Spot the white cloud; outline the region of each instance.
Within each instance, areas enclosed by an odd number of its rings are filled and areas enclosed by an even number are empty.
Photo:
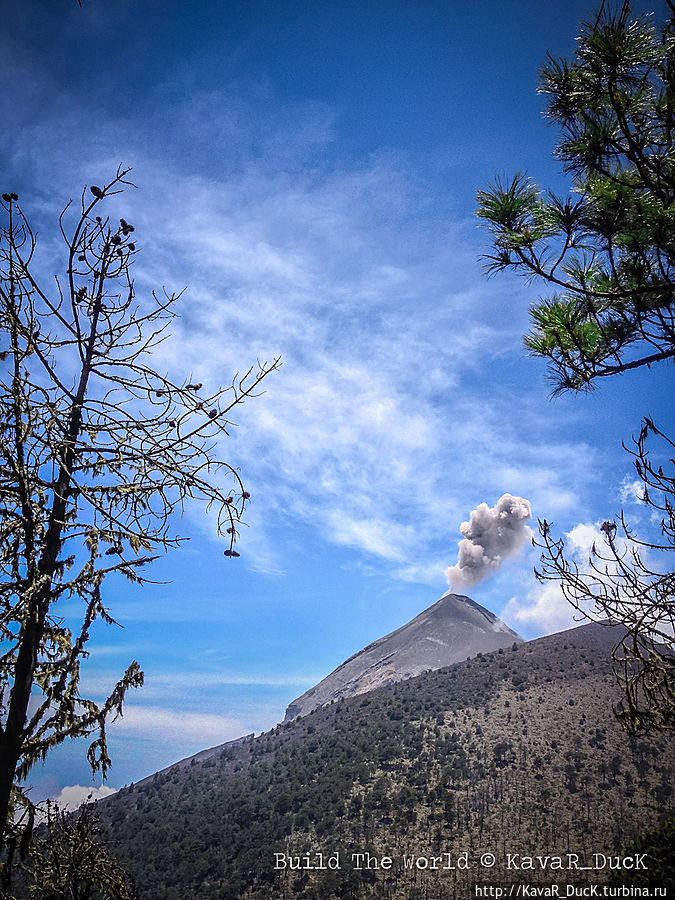
[[[576,609],[564,596],[559,580],[552,580],[531,588],[523,598],[512,597],[503,611],[503,615],[516,623],[535,627],[545,634],[551,633],[572,627],[590,619],[595,620],[606,618],[606,614],[596,608],[594,602],[581,600],[580,609]],[[591,588],[595,574],[592,567],[592,561],[601,572],[616,573],[618,566],[612,559],[612,553],[606,542],[606,538],[601,528],[601,522],[591,523],[578,523],[564,535],[565,557],[581,574],[586,573],[590,575],[588,583]],[[620,555],[626,550],[625,539],[616,534],[614,544]]]
[[[95,801],[116,793],[116,789],[104,784],[98,787],[90,785],[71,785],[63,787],[59,794],[51,798],[56,803],[63,809],[67,811],[72,811],[78,809],[81,805],[89,800]]]
[[[577,626],[584,620],[580,613],[566,600],[558,583],[549,582],[544,585],[533,588],[524,599],[512,597],[499,615],[501,619],[511,624],[517,630],[523,626],[531,626],[542,634],[550,634]]]
[[[590,557],[594,546],[602,547],[604,543],[604,538],[598,524],[584,523],[580,523],[570,530],[566,535],[567,543],[569,548],[576,557],[581,559],[586,560]]]
[[[644,504],[644,496],[645,484],[640,480],[632,480],[626,476],[619,489],[619,496],[622,503],[635,503]]]

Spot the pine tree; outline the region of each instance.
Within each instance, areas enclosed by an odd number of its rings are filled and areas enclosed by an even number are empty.
[[[572,192],[564,198],[543,191],[522,172],[506,184],[499,180],[478,195],[478,215],[492,233],[493,249],[485,258],[488,273],[512,270],[547,285],[551,294],[531,307],[532,328],[524,343],[532,355],[548,360],[554,391],[591,389],[603,378],[675,359],[675,4],[668,0],[669,15],[660,30],[650,17],[634,17],[627,2],[615,13],[603,6],[594,20],[583,25],[572,62],[549,57],[541,73],[540,90],[548,99],[547,114],[562,130],[556,154],[572,177]],[[613,654],[625,698],[616,713],[631,732],[675,727],[675,573],[671,570],[675,545],[675,443],[647,417],[628,449],[640,482],[640,498],[661,526],[655,540],[641,540],[627,525],[623,514],[602,524],[603,540],[594,546],[588,568],[579,569],[545,520],[540,522],[542,562],[538,577],[559,581],[566,597],[579,611],[626,626],[626,636]]]

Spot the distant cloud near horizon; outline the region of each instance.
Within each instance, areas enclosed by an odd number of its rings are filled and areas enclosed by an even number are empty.
[[[494,507],[490,507],[484,502],[471,512],[469,521],[460,524],[460,531],[463,537],[458,546],[458,562],[445,571],[448,584],[454,589],[464,589],[475,585],[499,569],[503,560],[518,553],[532,536],[532,531],[525,523],[532,517],[529,500],[506,493],[502,496]]]
[[[106,785],[101,785],[97,787],[92,785],[78,785],[80,784],[63,787],[59,794],[51,799],[65,811],[73,811],[79,808],[81,805],[90,801],[95,801],[111,795],[117,792],[117,789]]]

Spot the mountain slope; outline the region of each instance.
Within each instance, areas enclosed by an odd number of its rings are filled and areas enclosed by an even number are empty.
[[[580,854],[581,864],[593,863],[593,854],[618,854],[634,837],[675,813],[672,783],[675,749],[667,738],[629,739],[611,713],[618,696],[609,656],[619,636],[614,628],[593,624],[497,651],[324,707],[209,759],[157,775],[150,783],[125,789],[98,804],[121,863],[136,876],[140,900],[258,900],[379,897],[394,900],[466,898],[474,895],[473,885],[522,882],[544,886],[559,883],[581,885],[604,881],[609,871],[508,870],[508,854]],[[437,855],[454,862],[465,852],[470,868],[434,868],[423,862]],[[359,853],[393,860],[389,868],[358,866]],[[317,868],[318,854],[333,855],[340,868]],[[303,867],[276,864],[290,856],[310,859]],[[495,865],[481,868],[481,854],[494,853]],[[405,864],[414,856],[423,864]]]
[[[465,596],[448,593],[405,625],[372,643],[345,661],[319,683],[289,704],[284,721],[288,721],[334,701],[359,694],[447,666],[473,656],[511,645],[514,641],[521,642],[522,638],[510,629],[491,612]]]

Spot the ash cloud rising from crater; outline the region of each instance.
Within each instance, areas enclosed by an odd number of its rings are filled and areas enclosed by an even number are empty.
[[[503,560],[518,553],[532,537],[532,531],[526,523],[532,517],[529,500],[506,493],[498,500],[494,507],[490,507],[484,502],[471,512],[469,520],[460,524],[460,531],[463,537],[458,546],[458,562],[445,571],[448,583],[453,590],[464,589],[475,585],[499,569]]]

